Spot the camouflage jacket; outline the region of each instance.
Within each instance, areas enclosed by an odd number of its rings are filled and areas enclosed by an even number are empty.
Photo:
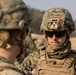
[[[4,58],[0,56],[0,75],[26,75],[21,71],[14,65],[10,63]]]

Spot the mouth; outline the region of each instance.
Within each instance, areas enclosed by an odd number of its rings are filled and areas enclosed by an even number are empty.
[[[55,41],[53,42],[50,43],[57,44],[58,44],[58,42]]]
[[[54,46],[59,46],[59,43],[57,42],[51,42],[51,45]]]

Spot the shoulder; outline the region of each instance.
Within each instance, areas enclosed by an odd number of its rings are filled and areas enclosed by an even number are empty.
[[[30,71],[35,68],[38,62],[39,57],[39,53],[37,52],[32,52],[34,53],[30,53],[24,60],[18,67],[21,71],[22,70],[26,71],[26,70]]]
[[[37,51],[32,53],[31,53],[23,60],[26,61],[30,61],[31,60],[39,57],[39,52]]]

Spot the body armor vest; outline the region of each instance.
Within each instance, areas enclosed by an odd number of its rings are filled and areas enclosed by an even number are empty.
[[[76,57],[75,53],[71,51],[71,53],[64,58],[60,59],[59,59],[54,58],[56,59],[52,58],[54,59],[48,57],[48,54],[47,56],[46,51],[41,50],[40,53],[40,57],[38,65],[37,65],[36,69],[37,73],[36,71],[37,75],[74,75],[74,71],[75,57]]]

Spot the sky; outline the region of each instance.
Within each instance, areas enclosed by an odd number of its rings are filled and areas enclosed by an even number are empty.
[[[74,20],[76,19],[76,0],[23,0],[26,4],[27,5],[31,7],[31,8],[35,8],[41,10],[45,10],[45,11],[51,8],[56,7],[61,7],[65,8],[69,10]]]

